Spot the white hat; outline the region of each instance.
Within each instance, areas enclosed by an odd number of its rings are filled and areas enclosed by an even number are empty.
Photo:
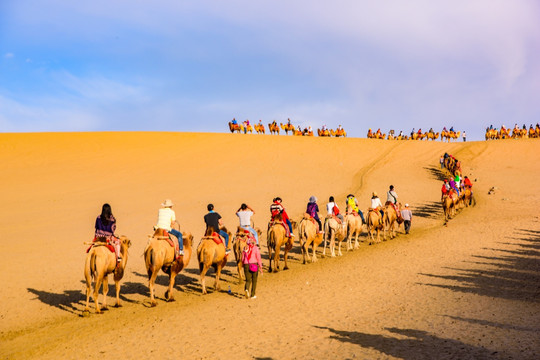
[[[407,203],[406,202],[405,207],[409,207],[409,204]]]
[[[164,207],[172,207],[174,205],[170,199],[166,199],[161,205]]]

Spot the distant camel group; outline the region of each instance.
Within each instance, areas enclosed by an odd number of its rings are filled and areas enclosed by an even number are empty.
[[[503,126],[499,129],[491,127],[486,128],[485,139],[486,140],[514,139],[536,138],[540,138],[540,124],[537,123],[535,127],[531,124],[528,130],[524,124],[521,129],[516,125],[512,130]]]
[[[416,132],[413,130],[410,135],[404,135],[402,131],[396,135],[395,130],[390,130],[388,134],[382,133],[380,129],[374,132],[370,128],[367,134],[367,138],[373,139],[402,140],[437,140],[440,135],[441,141],[445,141],[449,142],[452,140],[457,140],[461,136],[461,132],[449,131],[444,129],[440,132],[434,132],[431,128],[431,130],[427,132],[423,132],[420,130]]]
[[[299,223],[291,220],[293,231],[297,232],[298,237],[289,236],[286,228],[279,215],[268,224],[266,244],[269,258],[268,271],[275,273],[281,269],[280,262],[282,256],[284,263],[283,270],[288,269],[288,254],[292,249],[297,237],[302,254],[303,264],[317,261],[316,251],[319,245],[323,244],[322,256],[326,256],[328,247],[330,257],[342,256],[342,245],[345,241],[347,251],[359,248],[360,236],[363,230],[364,221],[356,212],[350,211],[345,215],[344,222],[334,216],[329,216],[324,220],[324,232],[318,232],[318,224],[306,213]],[[120,306],[120,281],[124,274],[128,258],[128,252],[131,242],[127,237],[121,235],[121,261],[117,262],[115,252],[110,250],[106,238],[99,238],[94,241],[87,255],[84,273],[87,285],[86,290],[86,305],[83,314],[88,315],[90,295],[94,300],[96,313],[101,313],[103,309],[107,309],[106,296],[108,288],[108,275],[113,274],[116,287],[116,306]],[[148,279],[150,306],[156,306],[155,289],[155,281],[160,270],[169,276],[168,286],[164,296],[166,301],[174,301],[173,291],[176,275],[186,268],[191,258],[193,250],[193,236],[188,232],[182,232],[184,256],[175,257],[175,248],[166,231],[157,228],[149,238],[143,254]],[[196,249],[196,253],[200,274],[200,282],[203,294],[207,293],[205,277],[210,267],[214,267],[215,273],[214,291],[220,291],[220,276],[229,259],[222,241],[213,229],[209,229],[201,239]],[[379,233],[383,231],[384,241],[389,233],[391,239],[396,236],[396,227],[399,227],[396,209],[387,203],[381,216],[378,210],[369,209],[367,213],[367,231],[369,244],[381,242]],[[245,277],[241,261],[242,253],[252,235],[242,228],[238,227],[235,236],[225,228],[221,228],[232,238],[227,247],[235,254],[238,271],[238,281],[241,283]],[[103,292],[103,301],[101,307],[98,300],[98,294],[101,287]],[[261,231],[256,229],[260,239]]]
[[[268,124],[268,130],[270,134],[275,134],[279,135],[281,130],[285,131],[286,135],[290,134],[297,136],[314,136],[314,132],[310,126],[303,129],[299,126],[294,127],[289,118],[286,124],[274,122]],[[239,123],[234,120],[228,123],[229,129],[231,133],[237,132],[246,134],[254,131],[258,134],[265,134],[265,127],[260,120],[258,124],[252,125],[247,121]],[[336,130],[323,128],[321,129],[317,129],[317,135],[321,137],[346,137],[347,133],[343,128],[339,127]]]
[[[472,187],[472,183],[466,184],[462,177],[461,162],[451,155],[446,154],[443,161],[443,167],[448,172],[450,181],[445,180],[443,187],[448,183],[454,182],[455,189],[450,186],[449,190],[441,196],[441,201],[443,209],[445,224],[450,219],[455,216],[458,210],[469,206],[470,205],[476,205],[476,201],[473,196]],[[460,184],[455,184],[457,180]]]

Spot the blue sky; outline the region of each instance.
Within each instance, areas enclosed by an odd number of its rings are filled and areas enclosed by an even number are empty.
[[[364,137],[368,128],[403,130],[454,127],[458,130],[466,130],[470,138],[481,139],[486,125],[534,124],[540,121],[540,3],[533,1],[373,1],[175,1],[96,0],[91,2],[48,0],[0,0],[0,132],[80,131],[178,131],[225,132],[230,118],[284,122],[289,116],[295,124],[317,128],[324,124],[333,129],[341,123],[351,136]]]

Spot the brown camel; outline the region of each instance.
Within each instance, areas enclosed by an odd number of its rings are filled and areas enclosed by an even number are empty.
[[[346,133],[344,129],[337,129],[334,131],[335,130],[330,130],[331,135],[337,137],[341,137],[339,136],[346,137]]]
[[[86,305],[84,310],[85,314],[89,312],[89,299],[92,292],[92,280],[94,280],[93,296],[97,315],[102,313],[98,299],[100,287],[102,287],[103,299],[103,309],[107,309],[106,299],[108,290],[108,275],[113,273],[114,277],[116,293],[116,307],[121,306],[119,297],[120,289],[120,281],[123,277],[128,257],[128,249],[131,245],[131,241],[126,236],[120,236],[120,251],[122,259],[120,262],[117,262],[115,253],[110,251],[106,244],[106,238],[99,238],[93,243],[91,248],[88,252],[86,257],[84,273],[86,281]]]
[[[387,202],[385,205],[383,217],[383,223],[385,227],[384,230],[384,240],[388,239],[387,238],[387,230],[390,234],[391,239],[395,238],[396,234],[396,229],[395,229],[398,217],[396,209],[394,207],[391,203]],[[399,228],[399,223],[398,226]]]
[[[316,252],[317,247],[322,243],[323,239],[323,235],[318,233],[318,224],[314,223],[311,218],[310,214],[304,214],[304,218],[300,221],[298,230],[298,234],[302,252],[303,260],[303,264],[306,264],[306,260],[309,256],[309,250],[310,244],[312,247],[312,263],[317,261]]]
[[[276,215],[275,221],[270,221],[267,233],[267,244],[269,260],[269,272],[278,272],[280,267],[279,264],[281,247],[285,244],[284,253],[284,266],[283,271],[288,269],[287,261],[288,253],[293,247],[294,237],[287,237],[287,232],[285,228],[286,224],[282,225],[282,220],[280,215]]]
[[[280,129],[277,123],[269,123],[268,126],[270,134],[275,134],[279,135],[280,131]]]
[[[238,273],[239,279],[239,283],[240,285],[245,278],[244,270],[242,262],[242,253],[247,245],[247,241],[252,234],[248,231],[238,226],[235,236],[233,240],[233,250],[237,264]],[[260,229],[256,228],[255,230],[257,233],[260,240],[262,233]]]
[[[265,128],[263,124],[262,123],[260,124],[255,124],[254,127],[255,131],[259,134],[265,134]]]
[[[197,257],[199,265],[201,281],[202,291],[203,294],[207,294],[207,291],[205,283],[205,276],[211,265],[215,270],[216,274],[214,290],[219,292],[220,286],[219,282],[222,269],[226,265],[228,256],[225,253],[225,242],[217,244],[214,240],[214,236],[213,235],[214,231],[211,227],[206,230],[205,236],[201,240],[197,249]],[[229,240],[228,249],[232,249],[232,241]],[[233,235],[224,228],[222,230],[228,232],[229,238]]]
[[[239,133],[241,133],[243,130],[243,126],[240,124],[234,124],[231,122],[229,122],[229,128],[231,132],[232,133],[236,131]]]
[[[330,137],[331,135],[329,130],[327,129],[325,130],[317,129],[318,136],[321,137]]]
[[[458,197],[456,193],[452,190],[451,190],[449,194],[443,196],[442,202],[443,210],[445,218],[445,223],[452,217],[455,215],[456,211],[456,206],[458,199]]]
[[[342,257],[341,245],[343,241],[347,238],[347,226],[346,222],[339,224],[337,220],[332,217],[327,216],[325,220],[324,227],[324,245],[323,256],[327,255],[326,254],[326,249],[328,241],[329,243],[331,257],[336,257],[335,248],[335,240],[339,241],[338,242],[338,255]]]
[[[363,224],[362,219],[359,215],[355,215],[350,213],[345,216],[345,221],[347,225],[347,250],[358,249],[359,247],[359,243],[358,239],[361,235]],[[354,237],[354,246],[353,248],[352,240]]]
[[[367,224],[368,232],[370,236],[371,240],[368,245],[371,245],[374,240],[376,243],[380,243],[380,231],[384,229],[383,220],[379,210],[369,208],[367,216]],[[376,242],[374,236],[375,231],[377,233],[377,237]]]
[[[292,134],[294,134],[295,126],[291,124],[284,124],[280,123],[281,130],[282,128],[286,133],[288,136],[288,132],[291,131]]]
[[[171,246],[167,240],[169,237],[163,229],[157,229],[150,238],[143,254],[144,256],[146,268],[149,280],[149,287],[151,306],[153,307],[157,305],[155,298],[155,291],[154,287],[156,279],[160,269],[165,273],[169,275],[169,285],[164,297],[168,301],[174,301],[173,291],[176,275],[186,268],[189,263],[192,253],[193,236],[187,232],[182,233],[184,248],[184,255],[177,260],[175,254],[175,247]],[[173,242],[177,241],[175,237]]]

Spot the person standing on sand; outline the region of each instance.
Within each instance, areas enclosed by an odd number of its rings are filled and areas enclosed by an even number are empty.
[[[240,224],[240,227],[250,231],[253,235],[257,243],[258,246],[260,244],[259,243],[257,231],[251,227],[251,216],[253,216],[254,212],[254,211],[251,207],[244,203],[243,203],[239,209],[237,211],[236,215],[238,216]]]
[[[112,208],[108,203],[102,204],[102,210],[100,215],[96,218],[95,225],[95,234],[94,241],[98,238],[106,238],[108,242],[112,244],[115,250],[117,261],[121,262],[120,243],[119,238],[115,236],[116,224],[116,220],[112,213]]]
[[[463,136],[462,134],[463,140],[463,142],[466,142],[466,133],[467,132],[463,131]]]
[[[259,272],[262,277],[263,272],[262,263],[260,252],[258,246],[256,246],[252,240],[248,240],[247,245],[244,249],[242,253],[242,261],[245,275],[246,279],[245,286],[245,290],[246,298],[256,299],[256,289],[258,276]]]
[[[226,254],[230,254],[230,250],[228,248],[229,238],[228,234],[224,231],[220,229],[222,222],[220,214],[214,211],[214,204],[208,204],[206,209],[210,212],[204,216],[204,220],[206,225],[206,230],[208,230],[211,226],[215,232],[216,232],[225,239],[225,244]]]
[[[440,159],[440,166],[442,170],[444,167],[444,156],[441,156]]]
[[[162,204],[162,208],[158,212],[158,219],[155,228],[159,228],[164,230],[176,237],[178,242],[178,251],[176,254],[177,258],[184,255],[183,248],[183,241],[182,234],[179,230],[179,223],[177,222],[174,210],[172,210],[173,205],[174,205],[170,199],[166,199]],[[177,225],[178,229],[172,228]]]
[[[404,221],[404,224],[405,234],[409,234],[410,228],[411,227],[412,213],[409,207],[409,205],[410,204],[406,203],[404,209],[401,210],[401,215]]]

